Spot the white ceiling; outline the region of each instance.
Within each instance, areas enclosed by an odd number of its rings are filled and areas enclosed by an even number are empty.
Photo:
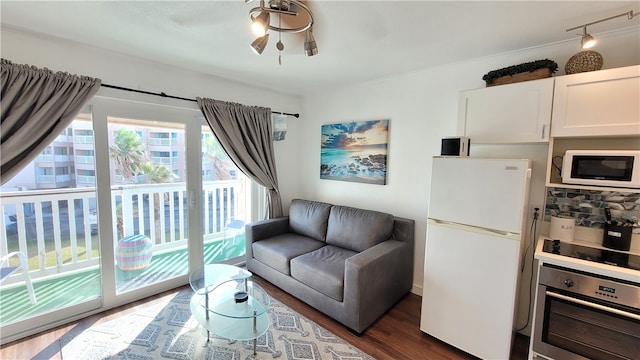
[[[230,79],[290,94],[307,94],[440,65],[562,41],[575,41],[579,46],[579,30],[566,32],[569,28],[633,10],[640,11],[640,1],[330,1],[325,0],[305,1],[312,9],[315,17],[314,33],[320,53],[313,57],[303,56],[301,34],[282,34],[285,50],[279,67],[276,47],[277,33],[272,33],[269,45],[261,56],[255,55],[248,45],[255,39],[249,30],[249,10],[258,3],[245,4],[244,0],[218,1],[16,1],[1,0],[0,9],[2,25],[41,33]],[[595,36],[599,33],[639,25],[640,15],[631,20],[622,17],[591,26],[588,31]]]

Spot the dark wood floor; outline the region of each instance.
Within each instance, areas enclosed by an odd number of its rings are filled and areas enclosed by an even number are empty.
[[[343,326],[255,275],[255,281],[261,285],[270,295],[291,308],[379,360],[417,359],[432,360],[447,360],[474,359],[474,357],[419,331],[421,298],[414,294],[407,295],[392,309],[375,323],[361,336],[356,336]],[[121,307],[98,314],[64,326],[11,343],[2,346],[0,350],[0,359],[61,359],[58,339],[72,329],[87,328],[98,323],[108,321],[128,313],[134,312],[151,303],[165,302],[172,298],[176,291],[184,288],[179,288]],[[527,359],[528,338],[519,334],[515,339],[512,360]]]

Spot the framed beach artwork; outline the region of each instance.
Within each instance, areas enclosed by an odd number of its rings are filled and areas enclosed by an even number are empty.
[[[321,138],[321,153],[320,178],[324,179],[385,185],[387,172],[387,153],[389,120],[373,120],[371,121],[359,121],[322,125]]]

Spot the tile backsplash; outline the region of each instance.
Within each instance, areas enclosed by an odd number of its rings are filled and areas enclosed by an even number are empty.
[[[552,188],[546,188],[547,193],[545,205],[544,221],[550,221],[552,215],[561,215],[570,216],[576,219],[576,225],[581,226],[595,228],[602,228],[605,221],[605,208],[610,208],[613,222],[633,223],[633,233],[640,233],[640,228],[638,223],[640,219],[640,193],[628,192],[591,190],[562,188]]]

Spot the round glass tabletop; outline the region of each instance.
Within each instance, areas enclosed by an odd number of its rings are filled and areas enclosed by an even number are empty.
[[[236,266],[224,264],[207,264],[191,273],[189,277],[189,282],[193,290],[198,294],[203,294],[211,291],[218,285],[229,280],[243,280],[251,277],[252,273]]]

